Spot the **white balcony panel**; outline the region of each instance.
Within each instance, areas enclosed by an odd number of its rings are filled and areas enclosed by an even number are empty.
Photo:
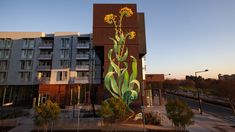
[[[76,68],[77,71],[88,71],[89,69],[89,65],[77,65]]]
[[[44,60],[48,60],[52,59],[52,54],[40,54],[38,58],[39,59]]]
[[[89,59],[89,54],[77,54],[76,57],[76,59]]]
[[[85,43],[81,44],[82,43],[77,43],[77,48],[80,49],[89,49],[90,48],[90,44],[89,43]]]
[[[40,43],[39,45],[39,49],[52,49],[53,48],[53,44],[51,43],[46,44],[44,43]]]

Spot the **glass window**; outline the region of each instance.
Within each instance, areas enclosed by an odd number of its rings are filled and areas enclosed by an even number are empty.
[[[69,38],[62,38],[61,41],[61,48],[69,48],[69,44],[70,42]]]
[[[24,39],[23,42],[23,48],[28,48],[28,46],[27,39]]]
[[[0,50],[0,59],[4,58],[4,50]]]
[[[21,58],[25,59],[27,56],[27,50],[22,50],[21,54]]]
[[[68,68],[69,66],[69,61],[67,60],[61,60],[60,63],[61,67],[64,68]]]
[[[9,50],[5,50],[5,59],[8,59],[10,55],[10,51]]]
[[[69,50],[61,50],[61,59],[68,58],[69,58]]]
[[[62,81],[67,80],[68,74],[67,76],[67,71],[58,71],[57,74],[57,81]]]
[[[11,48],[12,42],[12,40],[11,39],[7,39],[6,42],[6,46],[5,44],[6,48]]]
[[[26,50],[28,51],[27,54],[27,58],[32,59],[33,57],[33,50]]]
[[[6,81],[7,73],[5,72],[0,72],[0,82]]]
[[[29,48],[34,48],[34,40],[28,40],[29,44]]]

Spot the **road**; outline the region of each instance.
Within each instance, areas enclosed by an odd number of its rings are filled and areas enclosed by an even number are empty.
[[[209,113],[225,120],[228,121],[235,123],[235,115],[233,113],[231,108],[229,108],[222,106],[209,103],[203,102],[202,103],[202,112],[204,112]],[[183,100],[193,109],[198,109],[199,107],[198,101],[196,100],[185,97],[169,94],[167,94],[167,98],[169,99],[170,98],[177,98],[177,97],[182,100]]]

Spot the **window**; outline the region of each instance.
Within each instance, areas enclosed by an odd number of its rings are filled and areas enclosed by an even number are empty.
[[[11,39],[7,39],[5,43],[5,47],[7,48],[11,48],[12,42],[12,40]]]
[[[48,78],[49,80],[51,73],[51,72],[38,72],[38,78],[40,79],[45,78],[43,79]]]
[[[7,73],[5,72],[0,72],[0,82],[2,82],[6,81]]]
[[[19,77],[20,81],[31,81],[31,72],[19,72]]]
[[[8,69],[8,64],[6,60],[2,60],[1,62],[0,60],[0,68],[1,70],[5,70]]]
[[[69,61],[67,60],[61,60],[60,63],[61,67],[64,68],[69,68]]]
[[[61,41],[61,48],[69,48],[69,41],[70,43],[69,38],[62,38]]]
[[[34,43],[35,43],[33,39],[24,39],[23,42],[23,48],[32,48],[30,49],[34,48]]]
[[[61,50],[61,59],[64,59],[69,58],[69,50],[66,49],[64,50],[65,49]]]
[[[2,49],[4,50],[0,50],[0,59],[9,59],[10,53],[11,52],[7,49]]]
[[[77,72],[77,77],[89,77],[89,72]]]
[[[57,81],[63,81],[67,80],[68,75],[67,77],[67,71],[58,71],[57,74]]]
[[[39,66],[51,66],[51,61],[39,61]]]
[[[21,58],[24,59],[32,59],[33,57],[33,50],[30,49],[28,50],[29,49],[25,50],[26,49],[22,50],[21,54]]]
[[[11,48],[12,42],[12,40],[10,39],[0,39],[0,48],[8,48],[6,49]]]
[[[32,61],[30,60],[22,60],[21,63],[21,69],[25,70],[29,70],[32,69]]]
[[[4,57],[4,53],[5,55],[4,50],[0,50],[0,59],[3,59]]]

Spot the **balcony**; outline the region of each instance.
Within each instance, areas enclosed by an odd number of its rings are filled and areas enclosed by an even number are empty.
[[[50,77],[42,77],[37,79],[40,84],[49,84],[50,82]]]
[[[25,67],[21,67],[20,71],[28,71],[32,70],[32,66],[23,66]]]
[[[82,43],[77,43],[77,44],[76,48],[81,49],[89,49],[90,45],[90,43],[84,43],[80,44]]]
[[[52,54],[40,54],[38,57],[38,59],[43,60],[51,60],[52,58]]]
[[[51,70],[51,66],[49,65],[41,65],[40,67],[40,64],[37,68],[38,71],[50,71]]]
[[[76,67],[76,71],[88,71],[89,69],[89,65],[77,65]]]
[[[7,67],[5,66],[0,66],[0,71],[6,71],[7,69]]]
[[[0,60],[7,60],[11,57],[8,55],[3,55],[5,56],[0,56]]]
[[[53,43],[40,43],[39,45],[39,49],[52,49],[53,47]]]
[[[86,60],[89,59],[89,54],[77,54],[76,57],[76,59]]]
[[[74,83],[81,84],[88,84],[89,82],[89,77],[85,76],[80,76],[82,77],[78,77],[74,79]]]

